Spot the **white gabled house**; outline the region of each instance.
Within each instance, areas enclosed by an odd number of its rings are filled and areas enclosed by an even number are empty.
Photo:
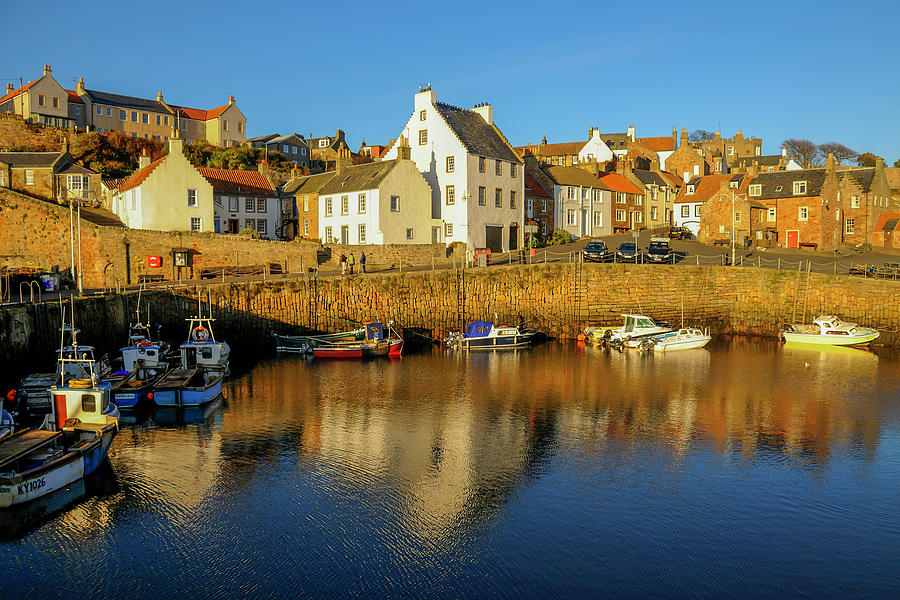
[[[428,87],[415,95],[413,113],[398,138],[408,140],[410,157],[431,187],[431,216],[435,221],[430,238],[431,243],[465,242],[469,250],[489,248],[496,253],[522,247],[524,216],[524,164],[494,123],[492,106],[483,103],[469,110],[438,102],[433,91]],[[385,155],[385,161],[401,157],[401,146],[398,141]]]

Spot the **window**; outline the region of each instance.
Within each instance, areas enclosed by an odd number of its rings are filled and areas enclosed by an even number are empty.
[[[308,237],[309,233],[309,219],[304,219],[304,224],[303,235]]]
[[[197,189],[187,189],[187,207],[197,207]]]
[[[303,147],[300,148],[300,153],[302,156],[306,156],[307,152],[307,149]]]
[[[486,206],[486,188],[481,185],[478,189],[478,205],[482,206]]]
[[[517,200],[516,191],[511,189],[510,194],[510,208],[514,210],[517,206]]]
[[[594,211],[593,214],[593,226],[596,227],[602,227],[602,212],[598,211]]]
[[[576,211],[573,209],[568,209],[567,212],[567,225],[576,225]]]
[[[453,205],[455,202],[455,185],[447,185],[445,189],[445,197],[447,205]]]
[[[793,183],[793,189],[792,191],[794,195],[799,195],[806,194],[807,190],[807,181],[797,181]]]
[[[67,188],[72,191],[81,191],[85,188],[83,184],[84,182],[81,175],[67,175]]]
[[[635,198],[635,202],[634,202],[636,206],[642,206],[643,202],[643,196],[641,195],[635,195],[634,198]]]
[[[567,199],[571,200],[575,199],[576,195],[576,191],[574,187],[572,186],[568,186],[564,188],[563,188],[566,193]]]
[[[694,207],[694,215],[695,217],[699,217],[701,215],[701,211],[702,205],[697,203]]]
[[[261,235],[267,235],[267,219],[257,219],[257,232]]]
[[[250,213],[255,212],[255,203],[254,199],[250,198],[246,198],[245,201],[245,212],[246,212]]]
[[[564,158],[565,157],[559,156],[557,159],[557,165],[560,166],[564,166],[565,161]]]
[[[309,197],[305,195],[303,197],[303,211],[305,212],[309,212]]]
[[[572,161],[571,161],[573,165],[577,165],[578,163],[578,157],[576,156],[572,156]]]
[[[798,220],[803,221],[807,221],[808,219],[808,207],[799,207],[798,212]]]
[[[121,121],[126,121],[127,119],[127,111],[123,110],[120,110],[119,112],[119,116]]]
[[[238,121],[237,123],[237,127],[238,133],[243,133],[243,122]]]
[[[686,195],[691,195],[695,193],[695,186],[693,185],[688,185],[686,188]]]
[[[361,192],[358,196],[358,213],[363,215],[366,211],[366,194]]]
[[[324,241],[325,243],[329,243],[331,242],[333,238],[332,233],[332,228],[331,226],[327,226],[326,228],[325,226],[325,234]]]
[[[133,122],[137,122],[138,120],[138,114],[136,111],[132,111],[131,114],[131,121]]]
[[[258,198],[256,202],[256,208],[258,213],[263,213],[267,212],[267,203],[265,198]]]
[[[500,160],[496,160],[495,163],[495,174],[499,176],[502,175],[502,163]]]
[[[848,235],[854,234],[855,228],[854,218],[847,218],[845,221],[845,234]]]
[[[500,208],[502,208],[502,189],[500,188],[496,188],[495,191],[495,207]]]
[[[161,125],[161,117],[162,116],[158,115],[156,117],[156,124],[157,126]]]
[[[533,213],[534,207],[534,203],[533,199],[526,199],[526,209],[527,215],[525,216],[531,216]]]
[[[478,160],[478,172],[480,173],[484,173],[485,171],[485,158],[483,157],[479,157]]]
[[[547,233],[547,223],[545,222],[541,222],[541,233],[542,235],[546,235]]]
[[[169,121],[168,116],[164,116],[163,119],[163,124],[164,126],[168,126],[169,125]]]
[[[347,215],[349,212],[349,196],[345,195],[341,197],[341,215]]]
[[[98,116],[102,116],[103,112],[103,107],[99,105],[97,105],[96,108],[96,115]]]
[[[149,122],[149,115],[146,113],[142,113],[141,118],[142,116],[142,123],[144,124],[148,124]]]
[[[593,202],[596,202],[601,201],[600,196],[599,190],[593,189],[591,191],[591,198]]]
[[[239,210],[239,199],[236,197],[229,197],[229,211],[232,212],[238,212]]]
[[[229,124],[227,120],[223,120],[223,130],[226,132],[230,131],[229,130]]]
[[[637,223],[642,223],[643,219],[643,213],[641,212],[635,212],[634,215],[634,222]]]
[[[426,114],[427,116],[426,110],[421,110],[419,114],[420,121],[425,121],[426,119]]]
[[[511,163],[510,168],[510,175],[513,179],[517,176],[517,167],[518,165],[514,163]]]
[[[34,171],[31,169],[26,169],[25,172],[25,184],[29,186],[35,185],[34,184]]]
[[[283,144],[282,147],[282,151],[284,154],[288,154],[289,152],[289,147],[287,144]]]
[[[187,121],[185,120],[183,121],[181,121],[181,127],[179,127],[183,130],[186,130],[187,128]]]
[[[654,207],[651,207],[650,216],[652,221],[656,221],[658,218],[658,209],[656,206],[652,206]]]
[[[190,217],[190,225],[191,231],[201,231],[201,217]]]
[[[625,210],[617,209],[616,212],[616,221],[623,222],[626,220],[626,214]]]
[[[681,216],[684,217],[689,217],[690,215],[690,206],[688,205],[683,205],[681,208]]]
[[[400,212],[400,196],[392,195],[390,201],[390,210],[393,212]]]
[[[413,240],[414,238],[414,232],[413,228],[407,228],[406,231],[406,239],[409,240]]]
[[[777,209],[775,208],[768,208],[767,213],[767,221],[771,222],[775,222],[776,221],[777,213]]]
[[[761,184],[752,184],[754,185],[750,185],[748,191],[749,191],[749,195],[752,196],[757,197],[761,195]]]
[[[734,221],[735,223],[739,223],[741,220],[741,212],[739,211],[735,211],[734,216]]]
[[[855,195],[850,197],[852,198],[851,199],[850,208],[859,208],[860,206],[860,197]]]
[[[730,156],[734,155],[734,147],[732,146],[728,146],[727,151],[728,155]]]
[[[452,238],[453,234],[453,225],[450,223],[445,223],[445,237],[450,238]]]
[[[426,145],[428,140],[427,130],[420,130],[419,133],[419,145]]]
[[[328,217],[328,216],[332,216],[332,198],[328,196],[325,200],[325,216]]]
[[[358,244],[366,244],[366,224],[358,224]]]
[[[5,175],[4,171],[0,170],[0,187],[4,187],[5,185]]]
[[[455,171],[454,157],[452,156],[447,156],[446,159],[446,171],[447,173],[451,173]]]
[[[587,200],[589,196],[589,189],[587,188],[582,187],[581,190],[581,199],[583,200]]]
[[[107,117],[111,117],[112,110],[111,107],[107,107],[106,110],[106,115]],[[107,131],[109,131],[108,128]]]
[[[547,210],[547,202],[546,200],[542,200],[542,209],[541,207],[542,212],[546,212]]]
[[[328,147],[330,144],[330,140],[327,138],[323,138],[319,140],[318,144],[319,148],[321,148]]]
[[[291,148],[291,153],[293,154],[297,154],[298,150],[298,148],[297,147],[292,145]]]
[[[617,196],[616,201],[618,203],[626,203],[626,193],[622,192],[616,192]]]
[[[45,96],[43,95],[38,95],[38,105],[41,106],[45,106]]]

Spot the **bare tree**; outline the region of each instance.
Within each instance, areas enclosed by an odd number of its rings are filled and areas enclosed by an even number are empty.
[[[714,133],[707,130],[698,129],[689,134],[688,138],[689,142],[694,143],[700,143],[704,141],[710,140],[714,138]]]
[[[836,142],[829,142],[819,145],[819,150],[822,156],[826,156],[829,154],[833,154],[837,165],[840,165],[844,161],[857,159],[858,153],[844,145]]]
[[[819,157],[820,151],[820,147],[810,140],[796,139],[791,138],[784,141],[783,144],[787,151],[788,155],[798,159],[804,168],[809,168],[815,160]]]

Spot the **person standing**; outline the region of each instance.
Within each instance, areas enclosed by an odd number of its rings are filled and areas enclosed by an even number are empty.
[[[351,275],[354,273],[355,258],[353,252],[351,252],[349,258],[349,271]]]
[[[361,253],[360,261],[361,273],[365,274],[366,272],[366,256],[364,252]]]
[[[346,274],[347,260],[347,259],[346,255],[342,252],[340,256],[341,272],[342,275]]]

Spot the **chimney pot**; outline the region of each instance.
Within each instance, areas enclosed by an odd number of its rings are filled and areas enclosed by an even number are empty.
[[[48,75],[52,73],[52,70],[49,64],[45,64],[43,67],[43,75]]]
[[[7,94],[13,91],[14,89],[14,87],[12,83],[7,83],[6,88],[6,92]]]
[[[235,99],[234,95],[230,95],[229,98],[228,104],[235,104]]]
[[[158,91],[157,98],[158,103],[163,101],[163,95],[161,91]]]

